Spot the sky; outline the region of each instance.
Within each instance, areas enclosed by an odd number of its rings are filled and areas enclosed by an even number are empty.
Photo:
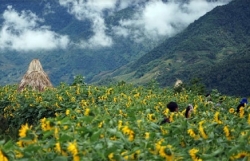
[[[225,5],[232,0],[219,0],[216,2],[208,2],[205,0],[191,0],[187,3],[181,5],[178,0],[170,0],[167,2],[163,2],[159,0],[94,0],[58,0],[60,6],[64,7],[66,12],[84,23],[84,20],[90,20],[91,24],[91,29],[94,33],[92,37],[88,38],[83,38],[77,42],[70,39],[70,35],[61,35],[52,29],[46,22],[43,17],[39,17],[33,12],[29,10],[18,11],[12,6],[8,6],[0,15],[4,22],[0,26],[0,50],[13,50],[26,52],[43,50],[66,49],[71,45],[81,48],[112,47],[115,43],[111,35],[117,36],[123,38],[128,38],[138,43],[146,39],[151,39],[157,41],[160,37],[168,38],[173,36],[180,32],[193,22],[217,6]],[[118,25],[114,26],[108,27],[104,20],[104,13],[111,15],[123,9],[132,5],[136,8],[136,12],[132,15],[130,19],[120,19]],[[52,14],[55,12],[51,8],[49,1],[44,8],[47,14]],[[107,31],[111,31],[113,33],[108,33]],[[141,5],[143,1],[145,4]]]

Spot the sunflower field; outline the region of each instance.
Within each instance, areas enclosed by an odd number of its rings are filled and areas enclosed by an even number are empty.
[[[184,91],[177,93],[171,88],[161,88],[156,85],[144,86],[136,86],[129,84],[123,82],[108,86],[98,86],[82,84],[69,85],[62,83],[57,87],[40,92],[27,89],[21,92],[17,92],[17,85],[8,85],[0,87],[1,128],[0,139],[0,161],[16,160],[25,161],[115,161],[137,160],[146,161],[164,160],[168,161],[177,160],[193,161],[212,160],[250,160],[250,107],[241,108],[240,112],[236,114],[236,108],[241,98],[229,96],[220,95],[223,99],[222,104],[216,106],[216,96],[213,103],[206,102],[205,96],[199,95],[192,91]],[[174,113],[169,112],[165,105],[170,101],[174,101],[178,103],[179,107],[179,111]],[[188,104],[192,104],[194,108],[191,118],[185,118],[185,110]],[[159,124],[164,117],[169,117],[171,122],[161,125]],[[213,96],[219,93],[212,93]]]

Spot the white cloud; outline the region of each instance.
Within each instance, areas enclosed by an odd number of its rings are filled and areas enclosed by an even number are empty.
[[[0,29],[0,49],[5,50],[3,49],[8,49],[22,51],[48,50],[59,48],[66,48],[69,43],[69,40],[67,36],[63,36],[49,30],[51,29],[47,26],[40,26],[40,23],[43,23],[43,20],[35,15],[35,14],[29,11],[23,11],[19,13],[12,8],[12,6],[8,6],[7,10],[4,11],[3,16],[4,21],[3,25]]]
[[[114,43],[111,36],[107,35],[107,27],[104,21],[104,11],[112,14],[120,10],[132,5],[136,7],[135,12],[130,19],[121,19],[118,26],[112,26],[112,33],[118,36],[128,37],[137,42],[139,42],[146,38],[156,40],[160,37],[170,37],[176,34],[181,31],[194,21],[217,6],[227,4],[232,0],[221,0],[209,2],[205,0],[190,0],[186,3],[181,3],[181,1],[171,0],[164,2],[161,0],[96,0],[59,0],[60,4],[68,9],[68,12],[76,17],[78,20],[83,21],[86,19],[90,20],[92,23],[92,30],[94,34],[90,39],[81,40],[81,46],[85,48],[86,47],[90,47],[92,48],[101,46],[102,47],[106,47],[110,46]]]
[[[77,19],[82,21],[86,19],[90,20],[92,23],[92,30],[94,34],[92,37],[87,40],[81,40],[80,46],[84,48],[86,47],[91,48],[100,47],[107,47],[112,45],[113,41],[111,37],[106,34],[107,27],[104,21],[103,15],[103,11],[107,10],[108,8],[112,13],[112,10],[116,8],[116,0],[107,0],[103,1],[97,0],[86,0],[88,1],[82,0],[77,1],[73,0],[59,0],[59,3],[63,6],[68,8],[68,12],[76,17]]]
[[[53,10],[50,3],[49,2],[45,4],[43,11],[43,15],[46,15],[55,13],[55,11],[53,11]]]
[[[129,6],[136,6],[141,3],[148,1],[146,0],[117,0],[117,8],[118,6],[117,10],[120,10],[125,8]]]
[[[181,31],[188,26],[192,22],[205,14],[210,11],[217,6],[224,5],[230,2],[232,0],[219,0],[216,2],[208,2],[205,0],[191,0],[187,3],[183,4],[179,2],[181,1],[171,0],[165,3],[160,0],[153,0],[146,3],[146,5],[138,8],[138,12],[134,14],[133,18],[131,19],[120,20],[119,26],[114,26],[113,29],[116,35],[131,36],[132,34],[132,38],[144,38],[146,37],[151,39],[155,38],[156,39],[161,36],[170,37]]]

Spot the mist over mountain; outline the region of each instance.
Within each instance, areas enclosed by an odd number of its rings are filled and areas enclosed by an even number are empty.
[[[226,5],[220,6],[215,8],[190,24],[187,28],[173,37],[169,38],[134,62],[128,65],[107,74],[105,78],[114,78],[118,80],[123,80],[140,84],[145,84],[155,79],[162,86],[173,86],[176,80],[180,79],[186,82],[193,78],[200,78],[205,85],[210,89],[217,89],[225,94],[244,96],[250,95],[248,88],[250,88],[250,76],[243,74],[248,72],[250,69],[249,59],[250,60],[249,48],[250,42],[250,6],[248,0],[236,0]]]
[[[36,58],[40,60],[45,70],[48,74],[53,84],[57,85],[61,82],[68,82],[72,81],[74,76],[80,74],[85,76],[87,82],[91,83],[93,77],[104,72],[116,69],[122,66],[132,62],[149,52],[165,40],[170,38],[183,31],[188,25],[218,6],[228,4],[231,0],[220,0],[214,1],[198,0],[181,0],[177,1],[171,0],[156,0],[152,1],[146,0],[113,0],[103,1],[97,0],[91,1],[87,0],[45,0],[39,1],[13,0],[1,0],[0,13],[0,85],[18,83],[25,72],[30,61]]]

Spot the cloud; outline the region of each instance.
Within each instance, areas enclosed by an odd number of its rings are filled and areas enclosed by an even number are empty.
[[[104,20],[103,13],[104,11],[109,10],[112,12],[112,10],[116,8],[116,0],[106,0],[108,1],[92,0],[87,1],[83,0],[76,1],[74,0],[59,0],[60,5],[61,5],[68,8],[68,12],[76,17],[78,20],[83,21],[86,19],[90,20],[92,23],[92,30],[94,34],[92,37],[87,40],[81,40],[80,47],[84,48],[107,47],[112,45],[113,41],[111,37],[106,34],[106,32],[107,28]]]
[[[221,0],[213,1],[209,2],[205,0],[190,0],[185,3],[181,1],[171,0],[164,2],[161,0],[107,0],[103,1],[99,0],[59,0],[59,4],[67,8],[69,13],[75,16],[78,20],[83,21],[86,19],[90,20],[92,23],[92,29],[94,36],[86,40],[81,40],[80,46],[84,48],[87,47],[93,48],[98,46],[105,47],[111,46],[114,43],[112,38],[110,35],[114,35],[129,38],[137,42],[143,41],[145,39],[152,39],[157,40],[161,37],[170,37],[180,32],[195,20],[207,13],[217,6],[224,5],[230,2],[232,0]],[[109,36],[107,33],[107,26],[104,20],[104,12],[109,14],[113,14],[118,11],[132,5],[136,8],[134,13],[130,19],[121,19],[118,25],[111,28],[112,34],[111,32]]]
[[[117,5],[117,9],[118,11],[122,9],[126,8],[130,6],[136,6],[141,3],[147,2],[149,0],[117,0],[116,5]]]
[[[46,50],[50,50],[58,48],[65,48],[69,45],[69,40],[67,36],[63,36],[51,31],[49,27],[40,25],[44,21],[33,13],[29,11],[23,11],[19,13],[12,8],[12,6],[8,6],[8,8],[4,11],[3,16],[4,23],[0,29],[0,49],[4,50],[5,49],[15,50],[22,51],[27,51]]]
[[[55,13],[55,11],[53,11],[53,10],[50,3],[49,2],[45,4],[44,7],[43,11],[43,15],[46,15]]]
[[[205,14],[210,11],[217,6],[224,5],[230,2],[232,0],[221,0],[209,2],[205,0],[191,0],[186,3],[180,1],[170,0],[168,2],[164,2],[160,0],[153,0],[146,3],[146,5],[137,8],[138,12],[134,14],[132,19],[125,19],[120,21],[118,26],[113,26],[113,30],[116,35],[124,36],[129,37],[135,40],[140,40],[145,38],[156,39],[159,37],[169,37],[173,36],[181,31],[188,26],[192,22]]]

